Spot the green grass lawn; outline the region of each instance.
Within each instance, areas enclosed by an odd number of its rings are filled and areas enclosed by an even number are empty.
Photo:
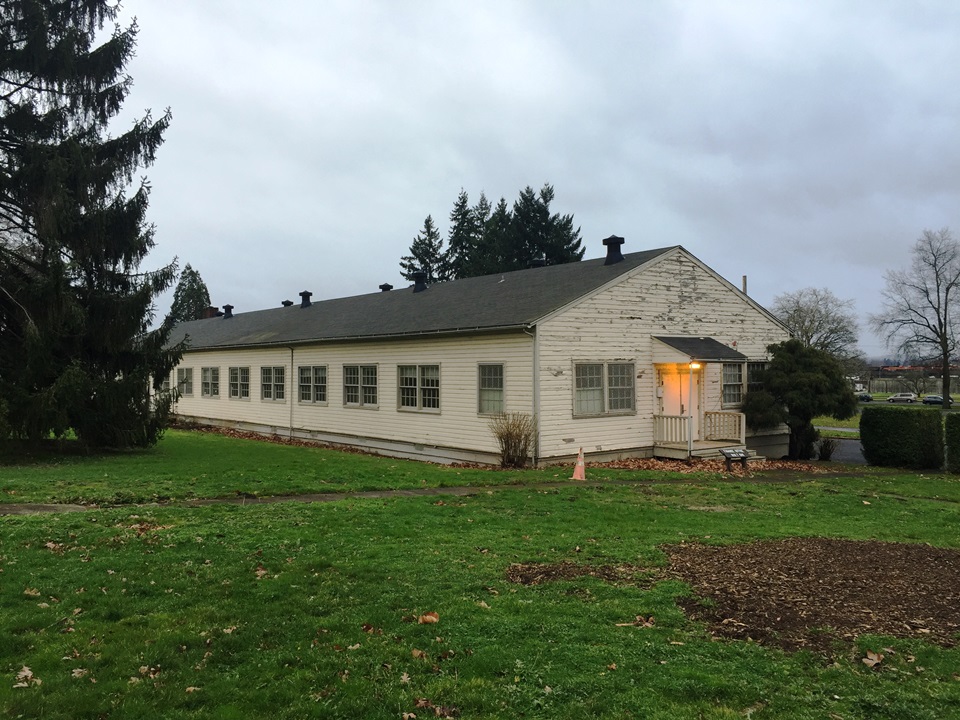
[[[66,455],[38,461],[15,459],[0,460],[0,502],[68,502],[88,504],[118,504],[220,497],[265,496],[389,489],[396,490],[428,487],[487,486],[554,481],[569,478],[573,467],[515,471],[492,471],[485,469],[460,468],[345,452],[319,447],[293,446],[226,437],[211,433],[172,430],[152,449],[89,458]],[[624,476],[624,471],[606,470],[590,473],[595,480]],[[663,477],[663,473],[631,473],[630,477]]]
[[[456,470],[394,460],[172,432],[154,452],[2,468],[3,497],[136,497],[154,492],[215,495],[253,488],[273,492],[287,480],[304,490],[390,486],[489,484],[470,497],[410,497],[311,504],[119,507],[76,513],[0,517],[0,716],[14,718],[435,718],[641,718],[676,719],[853,718],[926,719],[960,717],[960,650],[889,638],[875,641],[891,651],[884,665],[871,669],[861,663],[862,647],[829,659],[806,652],[791,654],[746,642],[714,641],[702,625],[687,620],[674,601],[688,590],[677,581],[652,581],[642,569],[634,582],[612,584],[588,577],[525,587],[505,580],[511,562],[552,562],[640,566],[652,572],[666,562],[660,545],[681,542],[730,543],[793,536],[871,538],[960,548],[960,482],[951,478],[865,469],[859,475],[813,476],[806,482],[764,483],[685,476],[686,483],[621,470],[616,479],[644,479],[644,484],[604,484],[588,469],[591,485],[546,489],[502,484],[555,479],[556,471],[505,473]],[[639,615],[655,617],[653,627],[617,627]],[[438,623],[417,622],[426,613],[437,613]]]

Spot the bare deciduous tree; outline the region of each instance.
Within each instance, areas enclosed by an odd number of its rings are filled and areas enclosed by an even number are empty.
[[[944,407],[948,407],[950,390],[950,359],[957,349],[956,325],[958,320],[960,285],[960,244],[953,237],[948,227],[937,231],[925,230],[913,247],[910,266],[907,270],[889,271],[885,274],[886,288],[883,293],[885,299],[883,312],[870,317],[871,328],[884,338],[891,349],[896,349],[903,355],[928,360],[937,360],[941,366],[943,386]]]
[[[783,293],[775,298],[771,309],[774,315],[792,331],[795,338],[804,345],[824,351],[841,361],[857,356],[858,329],[853,300],[841,300],[828,289],[805,288],[794,292]]]

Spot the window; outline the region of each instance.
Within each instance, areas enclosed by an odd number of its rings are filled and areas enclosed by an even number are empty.
[[[205,397],[219,397],[219,368],[213,367],[201,368],[201,395]]]
[[[183,395],[193,395],[193,383],[192,368],[177,368],[177,390]]]
[[[478,413],[483,414],[495,414],[504,412],[504,366],[500,364],[479,365],[478,376]]]
[[[285,397],[285,369],[283,366],[261,367],[261,398],[264,400],[271,400],[282,401]]]
[[[740,364],[728,363],[724,363],[722,370],[723,377],[722,388],[722,404],[725,406],[737,405],[741,403],[743,392],[743,366]]]
[[[162,380],[161,391],[163,393],[169,393],[171,389],[171,378],[169,374]]]
[[[765,370],[767,366],[767,362],[747,362],[747,392],[762,390],[763,384],[760,378],[760,373]]]
[[[326,394],[327,388],[327,370],[326,366],[301,366],[299,369],[299,396],[300,402],[313,403],[324,403],[328,400]]]
[[[439,365],[405,365],[398,367],[398,404],[401,409],[434,411],[440,409],[440,370]]]
[[[628,413],[635,411],[634,375],[634,363],[582,363],[575,366],[574,416],[584,416],[605,414]]]
[[[363,407],[372,407],[377,405],[377,365],[345,365],[343,369],[344,405]]]
[[[249,399],[249,367],[231,367],[229,370],[229,397],[239,399]]]

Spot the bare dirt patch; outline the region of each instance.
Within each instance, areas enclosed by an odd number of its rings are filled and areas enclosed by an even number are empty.
[[[960,551],[920,545],[816,538],[796,538],[726,546],[684,544],[664,547],[670,565],[657,571],[658,579],[677,578],[691,585],[695,596],[678,598],[678,603],[691,618],[705,623],[714,636],[752,641],[789,650],[807,649],[832,655],[839,644],[849,646],[858,636],[867,634],[919,639],[951,648],[960,641]],[[651,570],[632,565],[594,566],[565,562],[556,564],[512,564],[506,572],[508,581],[529,585],[588,576],[615,583],[633,582]]]
[[[667,573],[690,584],[697,597],[678,600],[690,617],[706,622],[713,634],[724,637],[753,640],[791,650],[803,648],[828,652],[837,641],[849,642],[864,634],[887,635],[902,638],[919,638],[945,646],[956,645],[960,631],[960,551],[923,545],[816,538],[796,538],[726,546],[687,544],[664,547],[670,561]]]
[[[506,577],[508,581],[524,585],[537,585],[545,582],[563,580],[571,580],[586,576],[593,577],[612,583],[621,583],[633,580],[641,573],[649,573],[649,569],[630,564],[593,566],[567,561],[551,564],[542,563],[512,564],[506,569]]]

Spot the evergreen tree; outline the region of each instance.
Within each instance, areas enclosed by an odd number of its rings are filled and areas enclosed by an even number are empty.
[[[819,434],[812,422],[814,417],[825,415],[841,420],[848,419],[856,413],[857,401],[840,363],[837,359],[825,351],[805,345],[800,340],[792,339],[766,348],[772,355],[772,360],[759,377],[763,389],[748,391],[741,405],[748,424],[752,429],[772,428],[784,423],[790,428],[789,455],[791,459],[810,459],[814,454],[814,446]]]
[[[410,249],[410,255],[405,256],[400,260],[401,274],[408,281],[414,281],[414,273],[421,271],[426,273],[426,280],[428,284],[445,281],[450,278],[443,249],[443,241],[429,214],[424,221],[424,227],[414,239]]]
[[[476,254],[477,247],[481,234],[481,227],[473,210],[469,205],[469,198],[465,190],[461,189],[450,215],[450,221],[451,225],[448,237],[448,245],[446,253],[446,261],[452,278],[470,277]]]
[[[197,271],[187,264],[184,269],[176,286],[169,316],[170,320],[175,323],[199,319],[203,316],[203,312],[210,306],[211,301],[208,288]]]
[[[556,195],[551,184],[545,184],[537,195],[529,185],[521,191],[520,196],[514,205],[512,217],[512,269],[521,269],[529,266],[536,260],[544,260],[549,266],[582,260],[584,250],[581,246],[580,229],[573,230],[573,215],[550,214],[550,205]]]
[[[501,198],[484,224],[482,240],[479,246],[474,268],[476,275],[486,275],[513,269],[510,265],[510,251],[512,239],[512,217],[505,198]]]
[[[149,187],[145,181],[128,194],[135,171],[152,162],[170,120],[169,111],[156,122],[148,114],[119,136],[110,136],[108,126],[130,91],[132,81],[123,71],[134,52],[137,27],[115,28],[104,43],[96,45],[98,32],[116,19],[117,6],[107,0],[4,0],[0,5],[0,303],[0,425],[5,435],[34,440],[73,429],[81,441],[92,447],[145,446],[157,441],[169,414],[169,396],[150,397],[149,382],[158,388],[179,358],[179,348],[166,348],[170,323],[150,333],[154,296],[171,286],[177,268],[172,264],[155,271],[141,272],[138,267],[154,244],[153,229],[145,220]]]

